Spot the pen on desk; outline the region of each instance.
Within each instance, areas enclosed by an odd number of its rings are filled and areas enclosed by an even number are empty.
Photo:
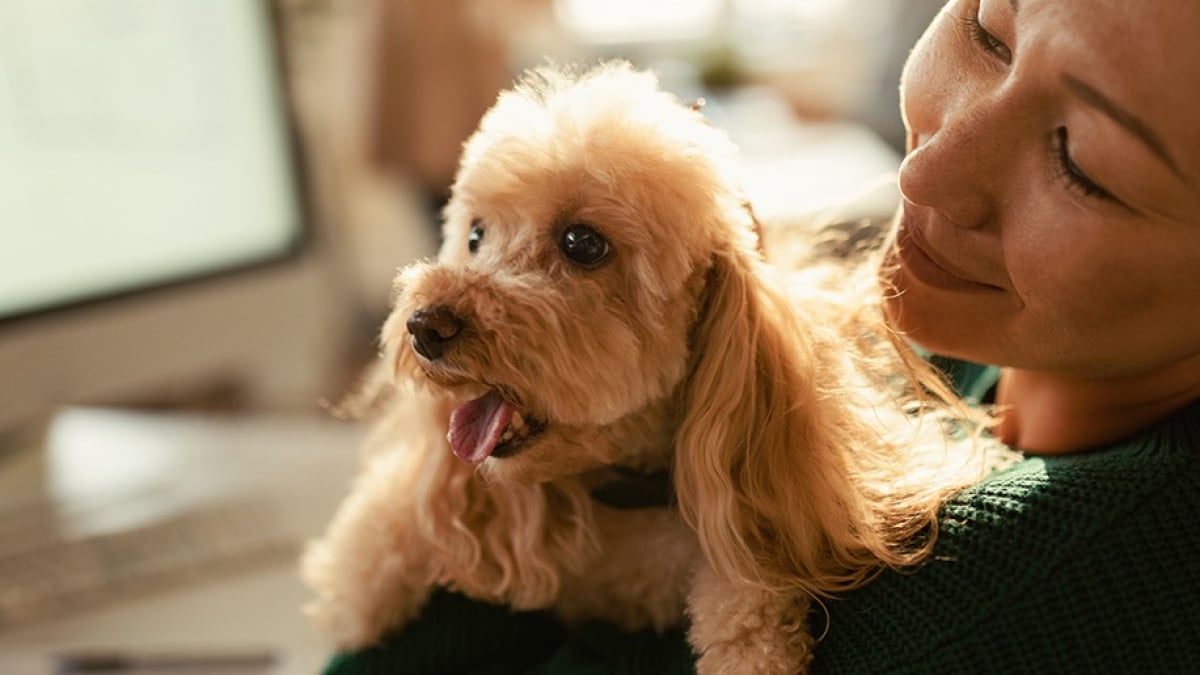
[[[116,651],[91,651],[58,655],[56,673],[63,675],[110,673],[134,673],[153,670],[159,672],[185,669],[191,672],[236,669],[265,669],[276,665],[276,656],[270,652],[159,653],[140,653]]]

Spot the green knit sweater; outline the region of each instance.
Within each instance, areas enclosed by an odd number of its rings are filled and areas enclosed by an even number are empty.
[[[866,587],[813,612],[814,630],[826,632],[817,647],[814,673],[1081,673],[1200,673],[1200,405],[1199,401],[1151,429],[1121,443],[1083,454],[1030,458],[962,493],[944,508],[934,556],[918,569],[886,573]],[[598,623],[567,630],[546,613],[516,613],[439,592],[420,620],[378,647],[335,657],[326,672],[341,675],[379,673],[692,673],[693,660],[682,632],[628,635]],[[981,397],[995,377],[995,370],[966,366],[953,373],[965,394]]]

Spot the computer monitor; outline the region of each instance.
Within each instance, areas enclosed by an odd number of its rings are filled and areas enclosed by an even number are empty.
[[[60,404],[132,400],[204,380],[239,379],[257,399],[288,403],[314,401],[321,382],[321,351],[327,349],[323,261],[313,248],[295,133],[287,97],[277,19],[268,0],[0,0],[0,430],[40,417]]]

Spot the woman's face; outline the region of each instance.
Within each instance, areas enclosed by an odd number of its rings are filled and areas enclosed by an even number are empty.
[[[899,173],[903,199],[889,279],[898,291],[886,306],[896,326],[932,351],[982,362],[1096,378],[1140,374],[1200,354],[1200,38],[1200,3],[1193,0],[953,0],[943,10],[911,54],[902,81],[902,109],[909,132],[908,153]]]

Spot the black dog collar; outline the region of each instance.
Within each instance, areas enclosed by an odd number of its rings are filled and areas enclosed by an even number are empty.
[[[616,509],[627,510],[673,506],[677,503],[670,471],[666,469],[646,473],[623,467],[610,467],[616,475],[591,490],[591,497],[601,503]]]

